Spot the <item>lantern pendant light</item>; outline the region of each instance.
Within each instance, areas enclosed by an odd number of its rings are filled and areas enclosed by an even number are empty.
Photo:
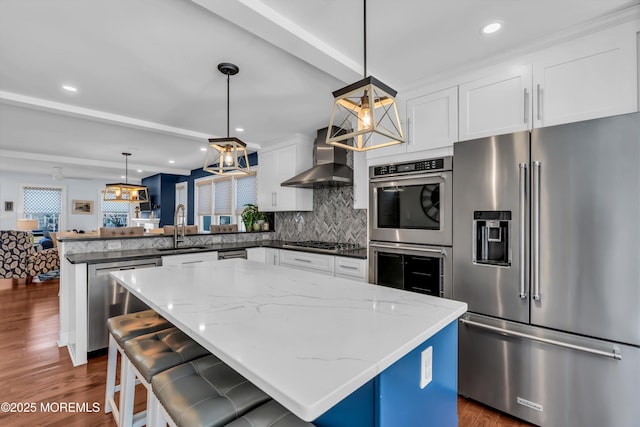
[[[149,202],[149,193],[147,187],[138,185],[128,184],[128,157],[132,154],[128,153],[122,153],[125,158],[125,183],[119,183],[107,184],[104,191],[103,200],[105,201],[122,202]]]
[[[397,92],[372,76],[367,76],[366,13],[366,0],[364,2],[364,79],[333,92],[335,99],[328,128],[334,130],[327,133],[326,143],[355,151],[365,151],[403,143],[404,139],[397,106],[395,99]]]
[[[247,174],[251,173],[247,153],[246,144],[236,137],[229,137],[229,94],[230,76],[238,73],[239,69],[236,65],[229,63],[219,63],[218,70],[227,76],[227,134],[226,138],[215,138],[209,139],[209,142],[203,170],[213,174],[222,175],[234,175]]]

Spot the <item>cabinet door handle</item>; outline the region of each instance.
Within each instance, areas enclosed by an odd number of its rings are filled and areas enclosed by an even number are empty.
[[[311,263],[311,260],[308,259],[294,258],[295,261],[310,263]]]
[[[411,121],[410,117],[407,117],[407,144],[409,144],[409,146],[412,142],[411,135],[412,135],[411,130]]]
[[[528,93],[527,88],[524,88],[524,123],[527,124],[528,122]]]
[[[540,85],[541,84],[537,84],[537,113],[537,120],[541,120],[541,109],[542,95],[542,91]]]
[[[272,192],[272,206],[276,206],[277,204],[277,194],[276,192]]]
[[[340,265],[339,267],[343,269],[356,270],[358,270],[358,267],[345,265]]]

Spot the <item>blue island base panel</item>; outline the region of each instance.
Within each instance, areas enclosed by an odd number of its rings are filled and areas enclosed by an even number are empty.
[[[318,418],[312,422],[319,427],[456,427],[458,423],[457,414],[457,356],[458,332],[456,319],[435,335],[417,347],[408,354]],[[431,347],[432,363],[432,380],[421,389],[423,352]]]

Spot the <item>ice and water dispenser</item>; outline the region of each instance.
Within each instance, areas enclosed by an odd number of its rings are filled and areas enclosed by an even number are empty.
[[[473,226],[474,239],[473,256],[473,262],[477,264],[482,264],[495,266],[508,267],[511,265],[510,246],[511,216],[511,211],[474,211]]]

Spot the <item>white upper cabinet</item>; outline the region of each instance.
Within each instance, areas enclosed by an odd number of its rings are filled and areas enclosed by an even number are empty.
[[[367,151],[366,159],[389,158],[393,156],[446,147],[452,147],[454,142],[458,141],[458,87],[452,87],[408,99],[406,103],[405,136],[405,143],[389,147]]]
[[[531,117],[530,101],[531,87],[531,66],[524,66],[501,74],[493,75],[459,85],[460,116],[459,121],[459,140],[465,140],[520,131],[530,129]]]
[[[453,87],[408,100],[407,105],[407,128],[406,137],[407,143],[406,148],[407,152],[413,152],[451,146],[458,140],[458,87]]]
[[[511,71],[500,72],[459,85],[459,140],[465,140],[602,117],[638,111],[637,23],[631,22],[614,28],[604,30],[531,54],[526,60],[532,64],[516,68]]]
[[[534,127],[542,127],[637,111],[637,88],[636,44],[634,34],[613,36],[608,37],[587,37],[587,40],[565,44],[549,50],[533,64],[533,96]]]
[[[312,167],[312,146],[311,142],[301,137],[297,137],[293,143],[268,150],[264,150],[259,153],[259,165],[257,179],[258,206],[260,210],[269,212],[278,211],[311,211],[313,207],[313,189],[290,187],[282,187],[280,183]]]

